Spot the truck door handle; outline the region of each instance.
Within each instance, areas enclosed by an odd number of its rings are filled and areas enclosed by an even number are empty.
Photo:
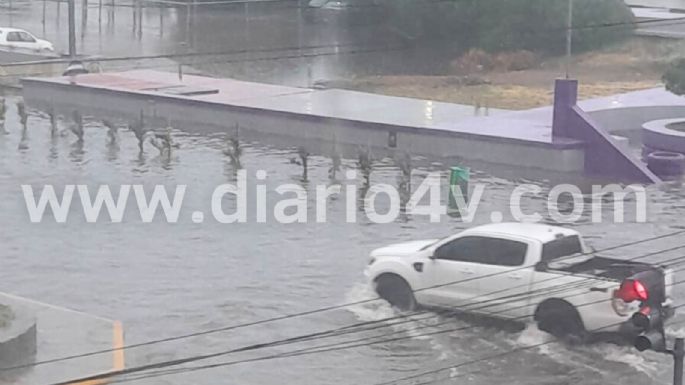
[[[524,277],[520,274],[512,273],[513,274],[509,274],[508,277],[513,279],[517,279],[517,280],[522,278]]]
[[[591,287],[589,290],[589,291],[594,292],[602,292],[606,293],[608,290],[608,288]]]
[[[463,269],[459,271],[461,271],[461,272],[469,275],[474,274],[474,271],[470,269]]]

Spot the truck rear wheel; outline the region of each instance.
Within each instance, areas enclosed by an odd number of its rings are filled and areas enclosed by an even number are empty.
[[[566,340],[570,342],[583,342],[586,338],[586,331],[580,316],[577,311],[572,305],[565,301],[556,299],[552,299],[544,302],[537,307],[534,318],[537,323],[538,329],[548,333],[558,338]]]
[[[417,309],[417,303],[411,288],[405,280],[399,276],[392,274],[384,274],[376,279],[376,290],[379,296],[388,302],[393,306],[403,311],[411,311]]]

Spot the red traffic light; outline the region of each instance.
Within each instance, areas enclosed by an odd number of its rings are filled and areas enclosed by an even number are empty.
[[[641,281],[632,279],[628,279],[623,281],[619,289],[615,292],[615,296],[621,299],[625,302],[642,301],[642,302],[646,301],[649,297],[649,293],[645,285]]]

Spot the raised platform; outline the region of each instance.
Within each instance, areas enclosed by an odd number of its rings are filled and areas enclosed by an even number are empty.
[[[34,314],[24,307],[8,306],[0,304],[0,367],[8,367],[28,364],[34,361],[36,350],[36,339],[37,329],[36,318]]]
[[[143,70],[116,73],[82,75],[75,78],[30,78],[22,80],[24,96],[30,105],[40,108],[54,108],[66,112],[77,107],[82,113],[130,119],[143,114],[148,121],[167,119],[173,126],[186,129],[228,131],[238,124],[244,129],[265,134],[317,141],[335,141],[345,144],[369,146],[375,148],[406,150],[412,153],[445,157],[458,157],[478,161],[566,172],[581,172],[584,164],[583,143],[576,140],[551,138],[551,121],[531,121],[509,118],[509,111],[491,109],[487,111],[470,106],[333,89],[327,90],[306,89],[198,76],[183,76],[181,81],[176,73]]]
[[[106,350],[123,346],[123,333],[120,323],[91,315],[34,301],[5,293],[0,293],[0,303],[10,306],[20,317],[16,325],[20,328],[10,333],[27,335],[34,338],[35,350],[29,359],[23,359],[19,362],[0,362],[0,369],[25,366],[17,369],[0,371],[0,384],[30,385],[56,383],[76,378],[113,371],[124,367],[124,359],[123,350],[90,356],[32,366],[33,363],[62,358],[95,351]],[[32,333],[23,332],[23,325],[33,324]],[[27,346],[24,340],[18,348]]]

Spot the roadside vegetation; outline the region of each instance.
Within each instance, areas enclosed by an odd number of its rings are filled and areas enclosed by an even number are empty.
[[[451,50],[456,54],[476,48],[489,53],[506,52],[525,50],[544,56],[553,56],[565,53],[565,46],[568,5],[568,0],[504,0],[498,1],[464,0],[441,1],[423,0],[381,0],[380,4],[387,11],[389,27],[404,37],[409,44],[425,47],[431,46],[444,50]],[[621,41],[631,35],[633,14],[623,0],[575,0],[573,26],[574,49],[579,52],[601,48]]]
[[[568,0],[504,0],[495,2],[478,0],[433,1],[427,0],[376,0],[384,7],[389,28],[415,50],[440,52],[445,61],[437,73],[405,72],[392,75],[366,76],[329,82],[328,86],[392,95],[474,105],[484,108],[525,109],[551,104],[552,98],[552,79],[564,76]],[[670,62],[681,55],[685,46],[676,40],[634,36],[633,14],[623,0],[575,0],[573,26],[573,56],[570,68],[572,77],[580,80],[580,98],[600,97],[658,86]]]
[[[477,105],[482,107],[512,109],[517,110],[549,105],[552,100],[552,79],[564,76],[565,57],[538,57],[528,68],[520,69],[497,65],[477,67],[471,66],[469,70],[463,70],[453,61],[449,69],[443,74],[432,75],[410,74],[387,76],[365,76],[330,82],[328,86],[397,96],[401,96],[464,104]],[[685,50],[685,41],[635,36],[623,42],[600,49],[574,55],[571,64],[571,76],[580,80],[580,99],[606,96],[660,86],[664,75]],[[679,65],[681,77],[685,78],[685,64]]]
[[[680,58],[673,61],[669,66],[665,72],[662,78],[663,81],[667,90],[675,94],[680,96],[685,95],[685,58]]]

